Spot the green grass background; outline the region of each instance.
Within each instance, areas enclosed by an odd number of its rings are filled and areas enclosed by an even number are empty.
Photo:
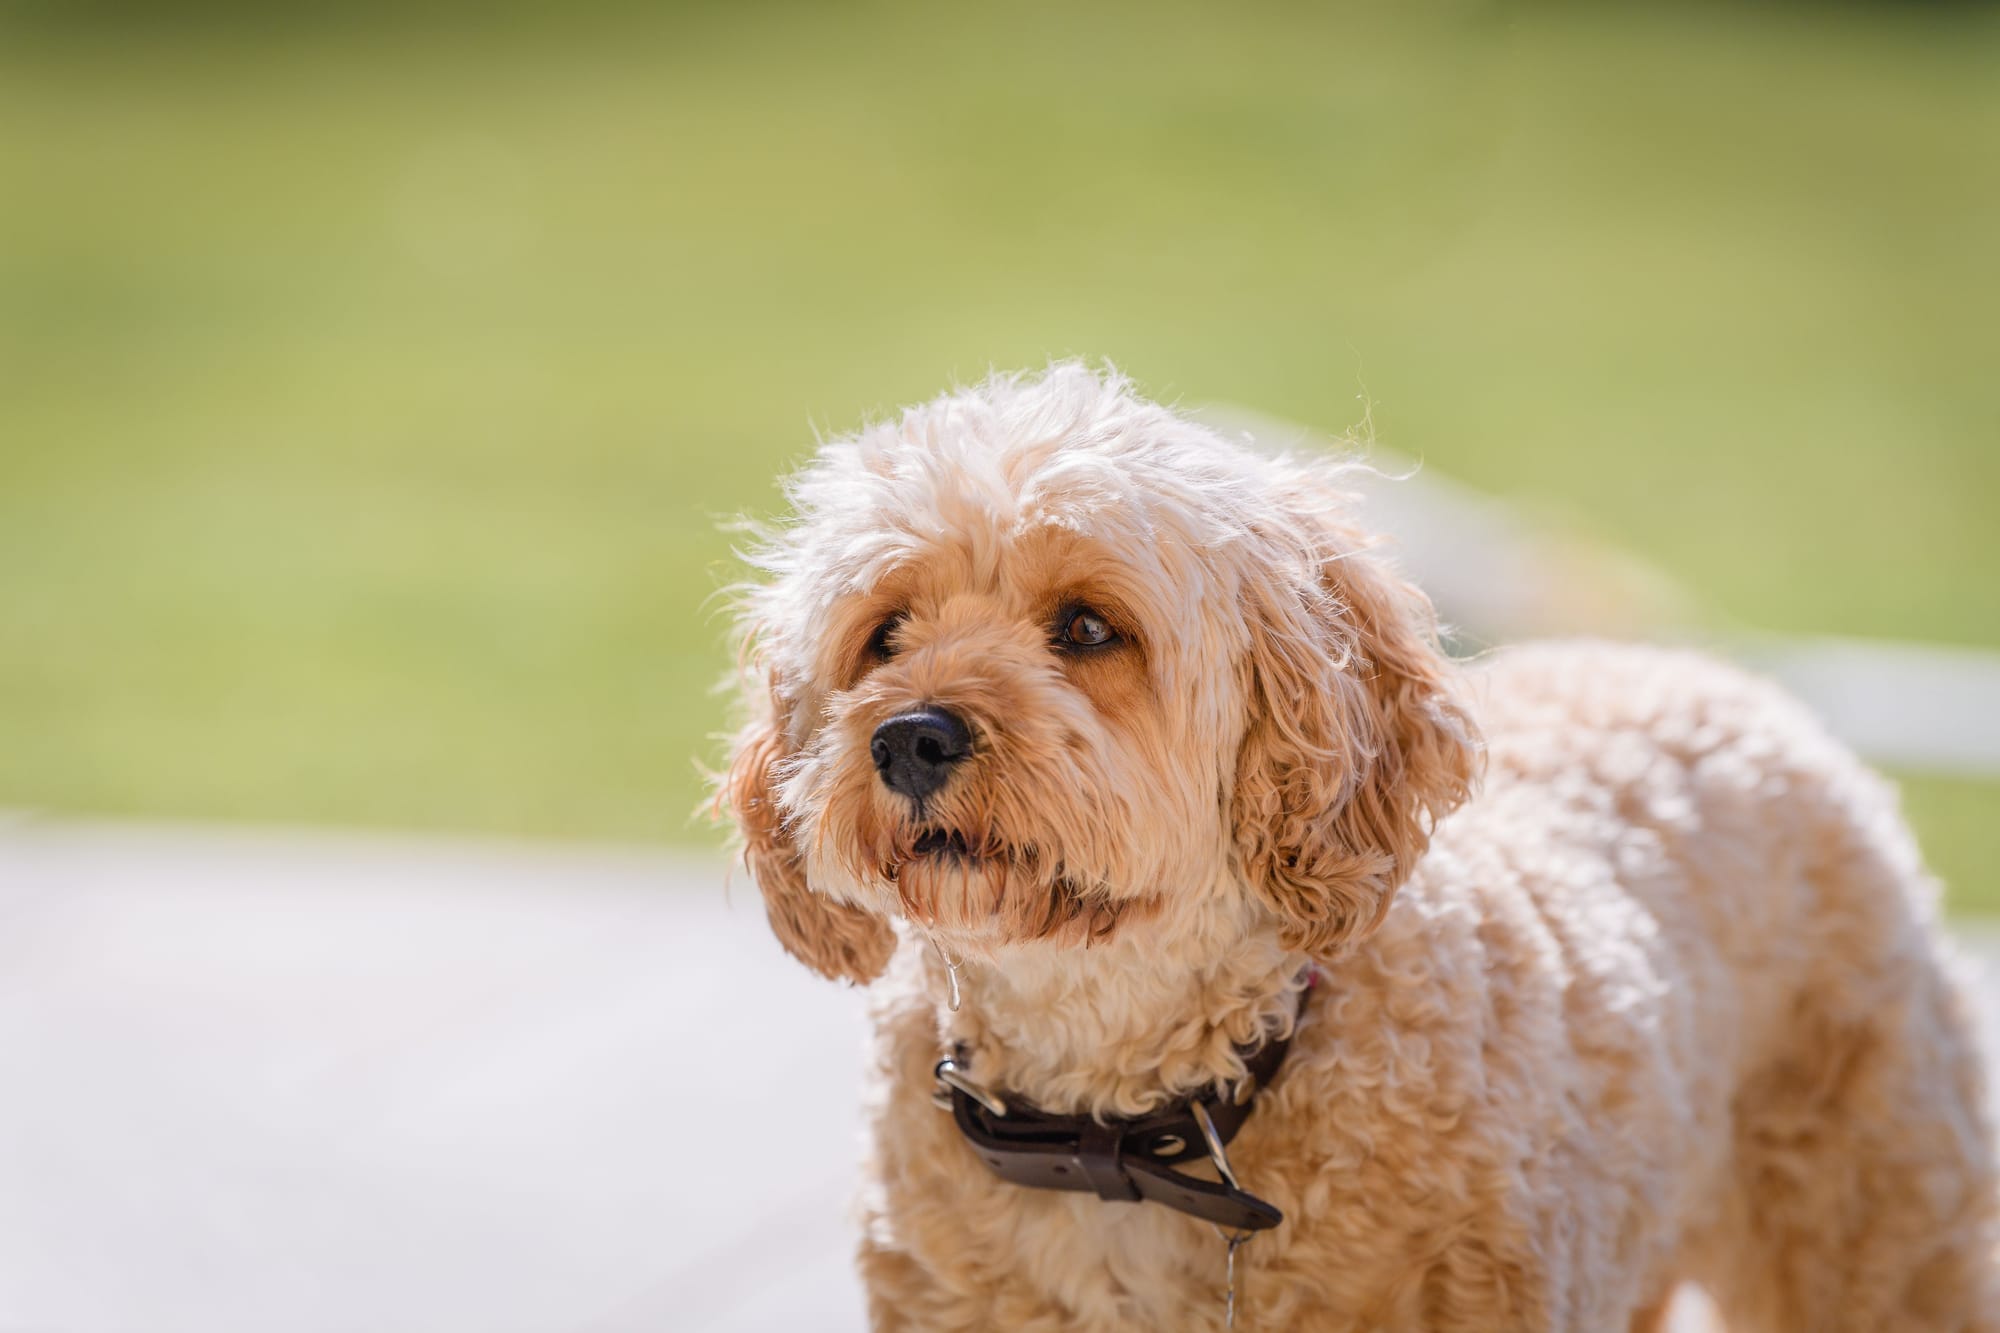
[[[772,477],[831,431],[962,378],[1067,354],[1108,356],[1163,396],[1232,400],[1337,431],[1370,409],[1378,437],[1449,475],[1550,510],[1665,567],[1722,616],[1764,628],[2000,644],[2000,77],[2000,23],[1981,7],[858,5],[391,11],[283,22],[225,6],[173,23],[138,5],[32,9],[0,7],[0,805],[693,841],[696,766],[721,718],[722,631],[703,601],[730,570],[717,516],[773,506]],[[1916,778],[1911,810],[1961,906],[2000,906],[2000,785]]]

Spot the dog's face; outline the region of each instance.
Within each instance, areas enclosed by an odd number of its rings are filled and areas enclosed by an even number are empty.
[[[1470,729],[1450,693],[1427,602],[1392,576],[1339,521],[1340,498],[1321,469],[1257,456],[1130,394],[1122,381],[1064,365],[1033,381],[1000,380],[906,413],[902,420],[827,446],[791,488],[798,518],[760,556],[770,578],[745,597],[746,663],[756,717],[741,736],[722,792],[781,941],[823,974],[868,980],[886,964],[896,915],[972,951],[1034,940],[1073,946],[1216,895],[1240,895],[1277,918],[1290,946],[1321,953],[1374,924],[1427,837],[1427,821],[1462,797],[1474,757]]]

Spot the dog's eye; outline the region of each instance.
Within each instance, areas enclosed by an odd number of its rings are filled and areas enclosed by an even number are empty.
[[[1089,648],[1106,646],[1114,641],[1117,636],[1105,618],[1089,608],[1079,608],[1067,613],[1059,633],[1059,641],[1066,646]]]
[[[899,611],[885,618],[873,631],[866,646],[867,653],[877,660],[886,661],[893,657],[895,649],[891,640],[907,618]]]

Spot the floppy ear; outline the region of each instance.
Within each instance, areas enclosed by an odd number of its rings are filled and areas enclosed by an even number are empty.
[[[1478,736],[1454,691],[1454,669],[1437,644],[1435,615],[1427,598],[1367,551],[1360,535],[1316,514],[1276,542],[1305,543],[1310,585],[1297,573],[1296,552],[1275,571],[1253,580],[1246,602],[1250,634],[1249,726],[1238,757],[1232,813],[1240,865],[1247,881],[1283,919],[1285,946],[1322,956],[1370,932],[1385,916],[1395,891],[1427,847],[1433,822],[1464,800],[1478,763]]]
[[[718,797],[719,808],[734,820],[742,840],[744,861],[762,893],[770,926],[786,950],[823,976],[867,984],[885,969],[896,941],[886,922],[858,907],[834,901],[813,890],[775,798],[774,775],[788,755],[782,710],[774,694],[769,708],[737,737],[732,758]]]

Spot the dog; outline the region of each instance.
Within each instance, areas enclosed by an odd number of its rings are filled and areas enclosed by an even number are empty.
[[[819,974],[869,986],[874,1032],[859,1263],[878,1330],[1644,1330],[1660,1328],[1677,1283],[1700,1283],[1735,1330],[2000,1330],[2000,1191],[1974,1024],[1938,934],[1936,889],[1886,787],[1775,687],[1692,653],[1587,642],[1520,647],[1461,665],[1442,652],[1433,608],[1354,521],[1345,464],[1256,453],[1142,397],[1117,373],[1061,364],[956,391],[822,448],[789,486],[794,518],[767,533],[740,597],[745,724],[717,790],[781,945]]]

